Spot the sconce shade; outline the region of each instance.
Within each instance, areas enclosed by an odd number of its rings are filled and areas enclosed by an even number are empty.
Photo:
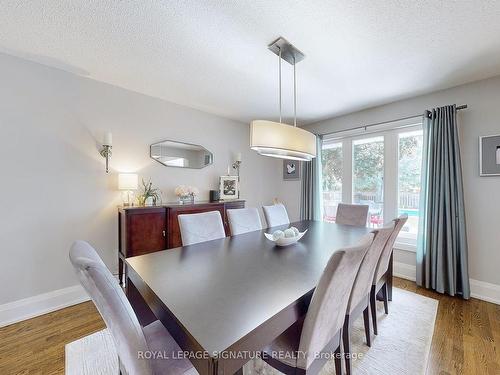
[[[112,133],[108,131],[109,132],[105,132],[103,139],[103,145],[112,146]]]
[[[118,175],[118,186],[119,190],[136,190],[138,187],[138,175],[136,174],[127,173],[125,174],[123,173]]]
[[[316,136],[312,133],[298,127],[266,120],[253,120],[250,125],[250,147],[261,155],[284,159],[309,161],[317,155],[316,144]]]

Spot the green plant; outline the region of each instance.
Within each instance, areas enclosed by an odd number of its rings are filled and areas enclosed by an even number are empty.
[[[139,205],[144,205],[147,199],[151,197],[153,198],[154,205],[155,204],[161,200],[161,193],[160,189],[154,188],[153,189],[151,179],[146,183],[143,178],[142,180],[141,178],[142,184],[142,188],[143,192],[138,197]]]

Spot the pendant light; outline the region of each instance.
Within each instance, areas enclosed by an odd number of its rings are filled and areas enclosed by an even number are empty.
[[[279,57],[279,122],[264,120],[255,120],[250,123],[250,147],[261,155],[278,158],[296,160],[309,161],[316,156],[316,136],[312,133],[298,127],[296,123],[296,64],[305,58],[304,54],[292,45],[285,39],[280,37],[267,47]],[[282,59],[293,65],[294,73],[294,125],[290,125],[282,123],[281,72],[281,65]]]

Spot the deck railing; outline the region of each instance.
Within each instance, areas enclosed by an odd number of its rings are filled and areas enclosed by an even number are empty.
[[[399,207],[402,209],[419,209],[419,193],[407,192],[399,192]],[[354,201],[361,202],[380,202],[381,200],[378,196],[377,192],[354,192]],[[323,200],[326,205],[331,206],[333,202],[342,202],[342,191],[323,191]]]

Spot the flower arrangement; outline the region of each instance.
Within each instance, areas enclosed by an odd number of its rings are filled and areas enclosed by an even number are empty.
[[[160,202],[161,202],[161,192],[160,190],[156,188],[152,188],[152,183],[150,178],[147,184],[142,178],[142,189],[143,191],[137,198],[140,206],[143,206],[147,204],[150,205],[155,205]]]
[[[194,202],[194,198],[199,194],[199,190],[195,187],[183,185],[179,185],[181,186],[176,187],[174,192],[175,192],[176,197],[177,195],[181,201],[182,202]]]

